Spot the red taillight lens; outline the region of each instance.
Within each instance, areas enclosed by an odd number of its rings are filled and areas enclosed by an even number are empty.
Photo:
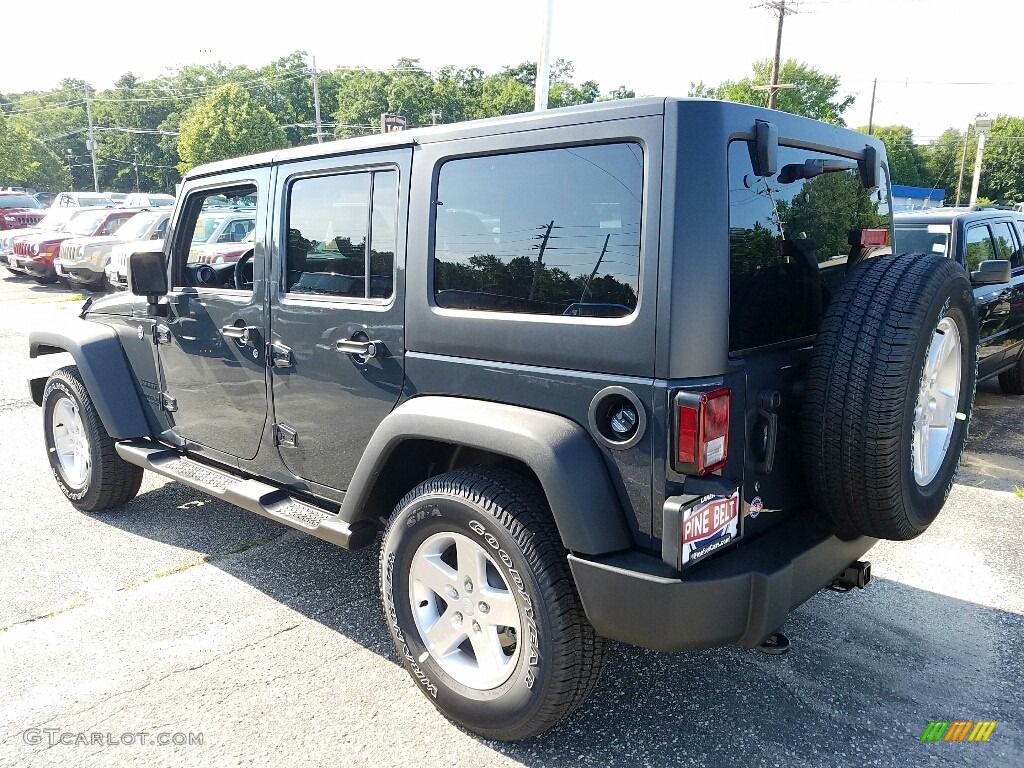
[[[679,471],[701,475],[718,470],[725,465],[728,455],[728,437],[730,422],[731,393],[729,389],[725,388],[705,393],[680,392],[676,397],[677,415],[677,467]]]
[[[860,244],[862,248],[886,246],[888,238],[888,229],[861,229],[861,240]]]
[[[697,443],[698,431],[698,415],[696,409],[688,406],[679,406],[678,443],[678,462],[684,464],[695,464],[698,451]]]

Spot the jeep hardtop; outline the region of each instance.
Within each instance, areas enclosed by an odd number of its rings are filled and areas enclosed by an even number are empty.
[[[55,479],[71,503],[86,512],[115,507],[135,497],[145,468],[348,549],[378,543],[383,614],[402,662],[425,694],[447,717],[490,739],[518,739],[541,733],[575,709],[596,686],[608,638],[669,652],[732,644],[781,650],[786,615],[825,586],[865,586],[870,572],[861,558],[879,538],[908,539],[924,531],[942,508],[963,448],[973,402],[978,341],[970,281],[961,266],[938,255],[893,255],[888,173],[883,144],[870,136],[779,112],[709,100],[648,97],[298,147],[201,166],[186,175],[162,251],[131,254],[128,293],[87,300],[73,327],[31,333],[31,356],[68,351],[76,363],[31,382]],[[253,247],[231,264],[197,260],[190,247],[205,206],[220,200],[255,202]]]

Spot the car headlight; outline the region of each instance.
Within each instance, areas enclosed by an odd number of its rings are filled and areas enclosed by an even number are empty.
[[[38,255],[39,253],[39,244],[36,243],[31,246],[30,251],[32,255]]]

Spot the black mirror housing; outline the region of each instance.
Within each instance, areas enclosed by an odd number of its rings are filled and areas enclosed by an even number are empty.
[[[755,120],[755,127],[756,140],[755,144],[756,150],[754,161],[754,170],[757,175],[766,178],[774,175],[778,169],[778,130],[776,125],[770,122],[759,120]]]
[[[859,163],[862,185],[865,189],[872,189],[881,186],[882,182],[881,162],[879,154],[876,148],[870,145],[866,145],[863,158]]]
[[[1011,272],[1012,266],[1010,260],[990,260],[982,261],[979,265],[979,269],[970,273],[971,280],[972,284],[977,286],[986,285],[992,285],[1008,283],[1011,279]]]
[[[133,294],[139,296],[145,296],[155,302],[157,298],[166,294],[168,290],[165,257],[161,251],[153,252],[137,252],[130,255],[128,269],[128,281]]]

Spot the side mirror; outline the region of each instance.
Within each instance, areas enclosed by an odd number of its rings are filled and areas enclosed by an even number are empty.
[[[1011,262],[1008,260],[987,260],[980,262],[978,270],[971,272],[971,280],[972,284],[977,286],[1003,284],[1008,283],[1011,279]]]
[[[168,292],[165,258],[163,252],[137,252],[130,255],[128,266],[128,283],[133,294],[139,296],[146,296],[149,306],[149,315],[154,316],[161,314],[159,299]]]

